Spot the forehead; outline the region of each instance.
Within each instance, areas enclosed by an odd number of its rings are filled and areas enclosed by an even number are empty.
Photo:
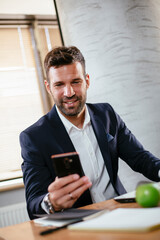
[[[59,66],[61,67],[56,68],[52,66],[51,68],[50,66],[49,73],[49,79],[53,81],[57,81],[65,79],[69,78],[67,79],[70,79],[79,77],[81,77],[79,78],[84,77],[83,72],[83,68],[80,62],[75,62],[75,63],[67,65]]]

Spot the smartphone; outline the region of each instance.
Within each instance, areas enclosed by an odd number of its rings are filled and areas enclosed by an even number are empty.
[[[52,161],[56,176],[61,177],[67,176],[71,174],[75,174],[75,173],[79,175],[80,177],[84,176],[84,174],[79,157],[79,154],[76,152],[68,152],[70,153],[65,153],[53,155],[51,157]]]
[[[121,203],[131,203],[136,202],[135,195],[135,191],[131,191],[133,192],[126,193],[122,195],[115,197],[114,200]]]
[[[114,197],[114,200],[120,203],[132,203],[136,202],[135,198],[123,198],[115,199]]]

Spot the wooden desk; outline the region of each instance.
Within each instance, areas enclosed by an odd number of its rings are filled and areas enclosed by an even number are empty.
[[[134,240],[160,240],[160,230],[157,230],[145,233],[129,233],[123,232],[125,233],[115,232],[117,233],[111,232],[98,232],[72,231],[67,229],[63,229],[59,231],[47,235],[41,236],[39,235],[40,231],[45,230],[46,228],[38,226],[32,221],[31,221],[3,228],[0,229],[0,240]],[[90,205],[82,208],[87,209],[106,209],[113,210],[113,209],[121,207],[126,208],[139,208],[139,206],[135,203],[126,203],[120,204],[113,200],[109,200],[107,201]]]

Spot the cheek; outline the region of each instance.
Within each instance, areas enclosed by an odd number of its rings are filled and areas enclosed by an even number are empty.
[[[88,88],[87,84],[86,83],[83,87],[81,92],[84,94],[86,93]]]
[[[53,97],[53,98],[57,99],[61,99],[59,98],[63,97],[63,90],[62,89],[58,89],[58,90],[53,88],[52,90],[51,88],[51,93]]]
[[[84,94],[85,93],[87,89],[87,85],[85,84],[80,85],[82,86],[78,86],[74,88],[74,92],[77,94]]]

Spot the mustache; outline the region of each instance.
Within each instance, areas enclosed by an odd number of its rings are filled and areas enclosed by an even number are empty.
[[[71,96],[73,97],[64,97],[62,100],[62,102],[65,102],[71,100],[76,101],[81,100],[81,97],[75,96]]]

